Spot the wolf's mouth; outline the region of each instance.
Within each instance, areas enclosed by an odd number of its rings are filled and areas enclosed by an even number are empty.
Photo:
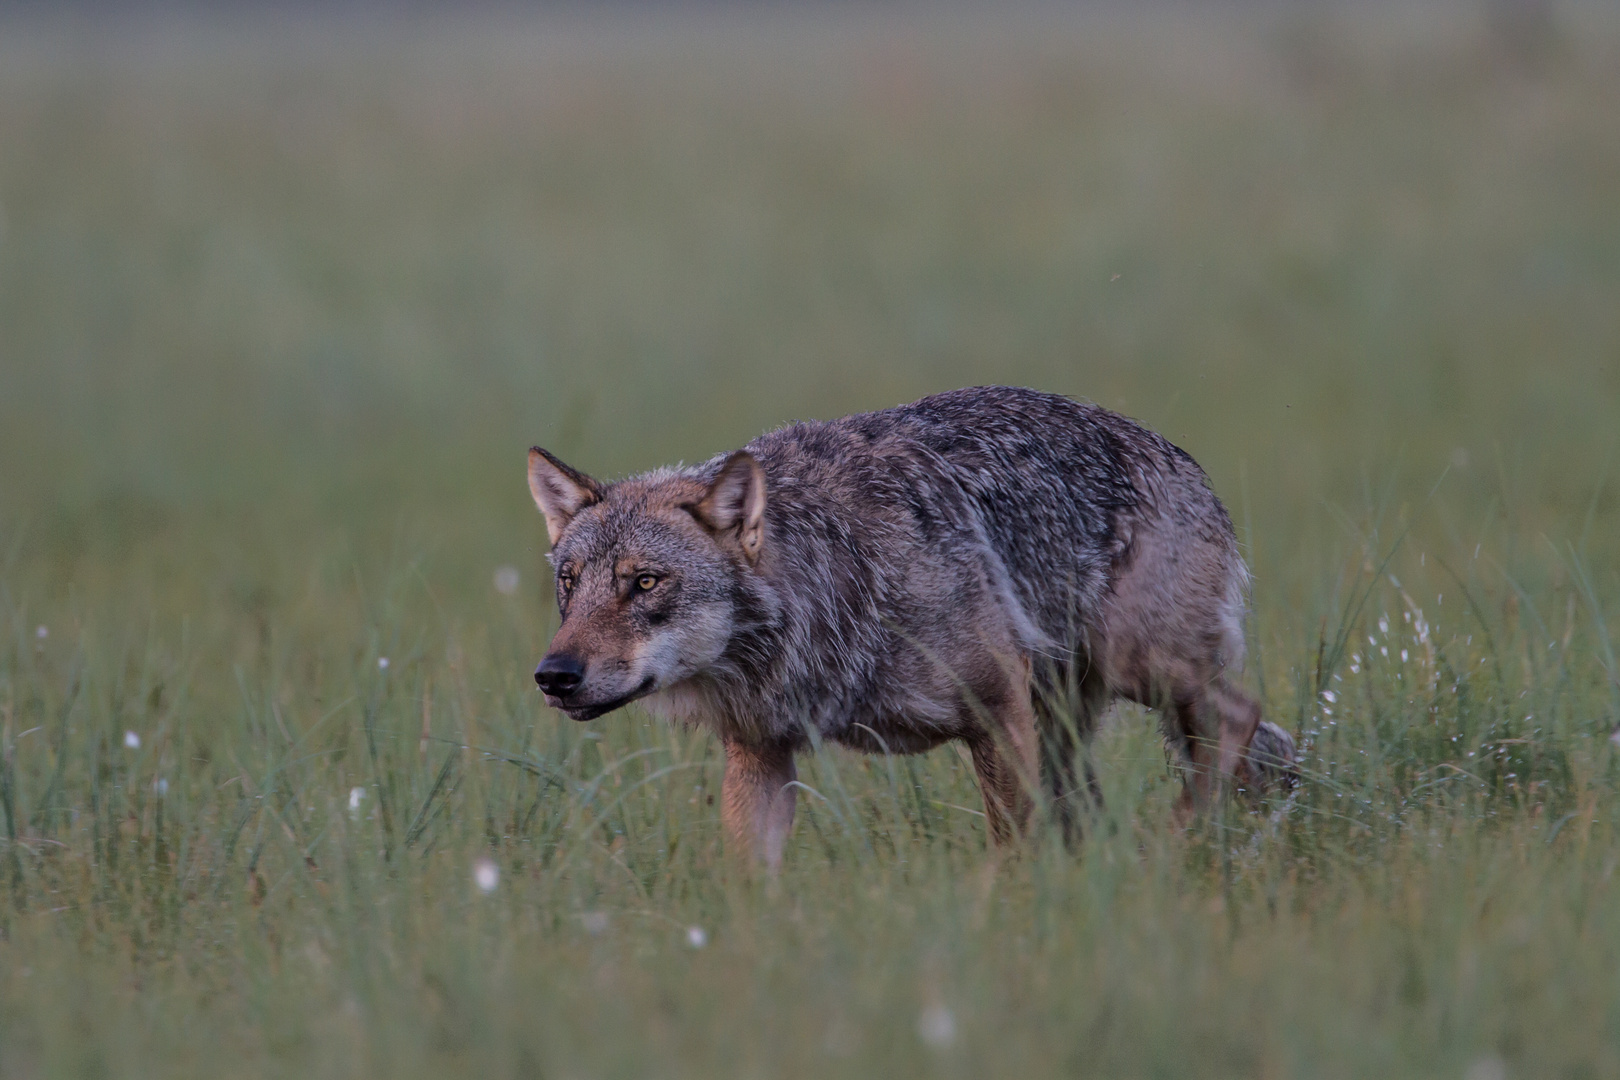
[[[574,705],[565,704],[557,707],[572,719],[578,722],[588,722],[630,703],[652,692],[655,686],[655,678],[649,675],[642,683],[629,693],[606,702]]]

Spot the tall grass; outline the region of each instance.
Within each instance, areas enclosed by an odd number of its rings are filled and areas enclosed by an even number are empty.
[[[15,22],[0,42],[0,909],[0,1075],[824,1075],[1601,1076],[1620,1071],[1617,761],[1615,430],[1620,417],[1619,35],[1596,11],[1572,11],[1537,65],[1509,64],[1467,13],[1286,16],[1239,12],[912,22],[897,16],[688,16],[640,26],[578,19],[298,30],[218,26],[114,35]],[[1304,748],[1300,790],[1170,830],[1176,783],[1148,719],[1123,709],[1094,747],[1106,800],[1078,855],[1044,834],[1010,857],[990,851],[970,768],[956,751],[892,759],[825,750],[802,763],[800,815],[778,880],[726,860],[718,829],[718,748],[631,709],[583,726],[544,710],[527,677],[552,628],[541,528],[517,472],[532,441],[604,476],[737,445],[765,426],[993,380],[1080,394],[1141,417],[1196,454],[1231,508],[1256,573],[1248,685]]]

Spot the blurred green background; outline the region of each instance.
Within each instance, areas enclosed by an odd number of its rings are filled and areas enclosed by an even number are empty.
[[[1620,129],[1613,30],[1594,10],[1570,14],[1535,68],[1513,62],[1474,8],[1413,12],[1162,10],[901,15],[814,10],[332,19],[12,26],[4,44],[0,384],[5,520],[36,538],[62,589],[91,549],[145,559],[159,543],[239,526],[279,551],[324,532],[422,524],[461,559],[532,556],[536,531],[513,464],[534,440],[607,476],[709,454],[781,422],[888,405],[946,387],[1001,380],[1080,395],[1137,416],[1195,453],[1235,509],[1245,473],[1262,571],[1268,536],[1332,538],[1324,503],[1355,513],[1392,473],[1403,496],[1422,494],[1452,465],[1441,506],[1498,500],[1527,519],[1581,519],[1609,459],[1620,386]]]
[[[0,19],[0,805],[0,1075],[808,1075],[1069,1073],[1119,1075],[1605,1075],[1620,1067],[1620,922],[1613,915],[1616,668],[1607,630],[1620,592],[1620,23],[1611,7],[1489,6],[810,7],[306,12],[13,12]],[[1181,838],[1162,825],[1173,784],[1148,723],[1123,724],[1103,741],[1112,831],[1077,858],[1047,849],[989,873],[972,783],[950,751],[905,763],[822,754],[781,883],[726,869],[707,796],[719,777],[712,745],[624,712],[581,730],[543,708],[528,678],[553,625],[543,531],[519,473],[531,442],[605,478],[738,446],[765,428],[992,381],[1070,393],[1137,416],[1195,455],[1232,511],[1256,575],[1250,684],[1306,749],[1307,788],[1290,806]],[[506,874],[490,899],[468,884],[480,856]],[[501,567],[520,571],[515,596],[492,585]]]

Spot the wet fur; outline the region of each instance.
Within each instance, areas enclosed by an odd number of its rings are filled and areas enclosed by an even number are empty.
[[[1160,709],[1169,743],[1190,768],[1187,807],[1209,797],[1210,778],[1244,776],[1260,710],[1227,677],[1241,667],[1247,574],[1226,512],[1191,457],[1150,430],[1100,407],[1025,389],[986,386],[936,395],[912,404],[826,422],[801,422],[762,435],[737,454],[602,485],[538,450],[531,454],[530,482],[552,534],[563,620],[551,653],[581,658],[586,672],[579,690],[552,703],[585,720],[633,699],[672,721],[709,727],[727,745],[727,822],[735,836],[774,865],[793,809],[766,811],[792,774],[792,754],[827,740],[870,752],[916,752],[961,739],[973,754],[994,832],[1003,839],[1024,826],[1037,783],[1071,832],[1092,789],[1077,773],[1078,748],[1112,699],[1122,697]],[[1267,725],[1266,746],[1292,759],[1286,733]]]

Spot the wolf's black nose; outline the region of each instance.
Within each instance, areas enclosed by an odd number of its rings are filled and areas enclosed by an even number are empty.
[[[575,690],[583,680],[585,665],[573,655],[556,653],[545,656],[534,673],[535,681],[542,691],[552,697],[565,697]]]

